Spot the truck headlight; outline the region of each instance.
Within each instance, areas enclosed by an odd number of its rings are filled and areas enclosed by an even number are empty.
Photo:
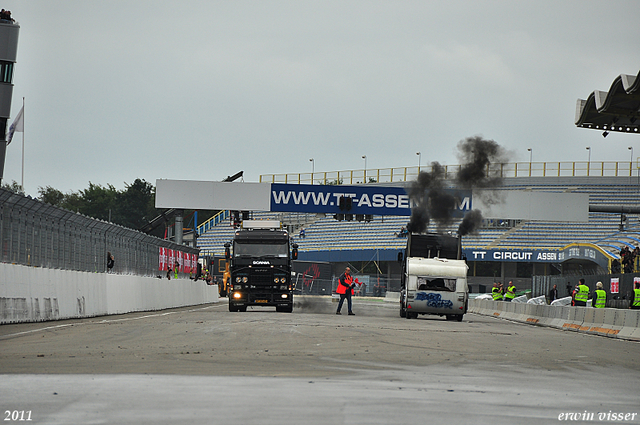
[[[248,276],[247,278],[246,276],[242,278],[242,282],[245,283],[249,282],[248,281]]]
[[[235,281],[237,282],[235,283],[240,283],[241,281],[241,277],[237,276],[239,277],[236,277]]]
[[[234,292],[233,297],[234,299],[238,299],[242,297],[242,294],[239,292]]]
[[[285,299],[288,298],[288,294],[281,294],[281,298]]]

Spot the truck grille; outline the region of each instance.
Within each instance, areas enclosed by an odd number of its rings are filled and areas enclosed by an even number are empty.
[[[264,285],[271,284],[273,283],[273,279],[271,275],[272,274],[267,274],[262,273],[258,274],[252,274],[250,277],[250,284],[255,285]]]

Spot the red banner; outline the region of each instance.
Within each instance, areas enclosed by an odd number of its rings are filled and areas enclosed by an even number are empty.
[[[167,248],[161,247],[159,249],[159,267],[158,269],[162,271],[166,270],[167,262]]]
[[[159,265],[158,269],[165,272],[169,266],[173,271],[177,264],[177,271],[183,273],[187,273],[195,272],[197,268],[198,255],[183,252],[162,247],[159,247]]]
[[[612,294],[617,293],[619,293],[619,278],[611,278],[610,287],[610,291]]]
[[[175,254],[174,250],[170,249],[167,249],[167,265],[169,269],[174,270],[175,264]]]

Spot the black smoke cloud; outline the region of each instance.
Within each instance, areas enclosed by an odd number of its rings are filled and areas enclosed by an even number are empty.
[[[499,144],[492,140],[486,140],[478,136],[474,136],[460,141],[457,146],[458,150],[458,158],[462,167],[456,175],[455,181],[458,186],[466,189],[475,188],[487,188],[494,187],[501,182],[498,168],[491,169],[492,164],[508,163],[508,154]]]
[[[451,213],[455,205],[455,197],[444,191],[445,173],[445,168],[437,162],[431,162],[431,172],[420,172],[417,179],[411,186],[409,190],[409,195],[413,202],[412,215],[407,227],[408,231],[414,233],[421,233],[426,231],[428,225],[432,219],[438,223],[439,228],[451,222]]]
[[[474,136],[460,141],[457,146],[461,168],[454,179],[447,182],[444,167],[437,162],[431,162],[431,172],[420,172],[418,177],[408,190],[409,195],[413,203],[411,219],[407,227],[408,231],[415,233],[425,232],[430,222],[435,221],[439,232],[452,223],[456,204],[455,197],[444,189],[457,189],[490,188],[499,185],[501,180],[491,165],[508,162],[508,156],[505,150],[493,140],[486,140],[478,136]],[[458,229],[458,234],[462,236],[476,231],[482,223],[482,213],[478,210],[473,210],[466,214]]]
[[[473,233],[481,226],[483,217],[480,210],[470,210],[465,216],[459,226],[458,231],[458,235],[462,236]]]

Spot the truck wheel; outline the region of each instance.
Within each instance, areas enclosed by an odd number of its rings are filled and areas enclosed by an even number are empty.
[[[405,318],[407,316],[407,312],[402,303],[400,303],[400,316],[401,318]]]
[[[245,305],[238,307],[238,311],[242,312],[246,312],[247,310],[247,306]]]
[[[457,314],[456,319],[458,322],[462,322],[463,316],[464,315],[458,315]]]
[[[238,308],[231,303],[229,303],[229,311],[232,312],[237,312],[238,310]]]

